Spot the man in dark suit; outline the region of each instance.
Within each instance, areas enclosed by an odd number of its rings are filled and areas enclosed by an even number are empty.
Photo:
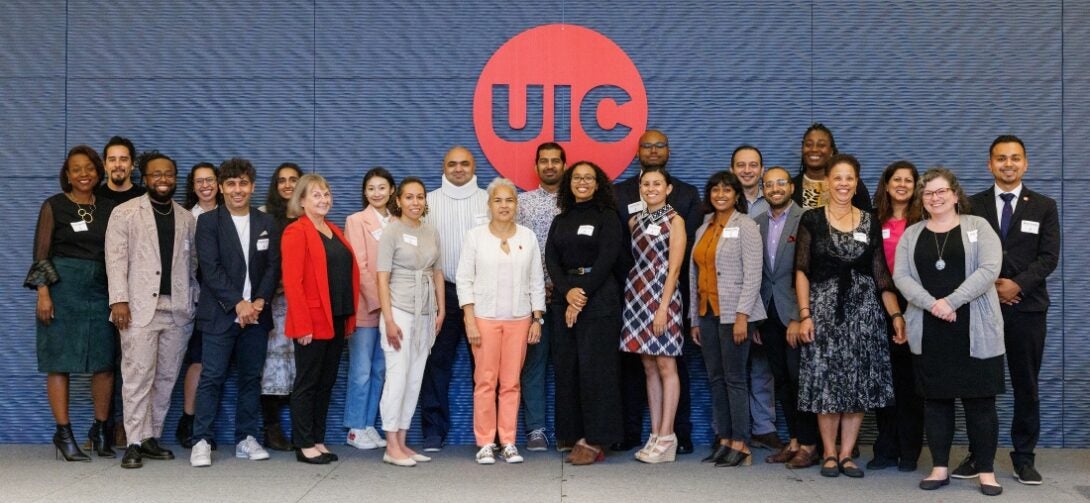
[[[813,457],[819,438],[815,414],[797,410],[800,356],[798,345],[800,314],[793,283],[795,274],[794,264],[797,228],[804,210],[792,200],[795,185],[786,169],[778,166],[767,169],[761,181],[770,210],[752,216],[759,227],[765,255],[763,263],[761,293],[768,317],[759,328],[774,378],[776,398],[781,402],[790,437],[789,444],[766,458],[766,463],[786,463],[793,468],[804,468],[814,465]]]
[[[198,328],[203,332],[203,366],[197,393],[191,466],[211,466],[212,424],[216,416],[223,386],[233,353],[237,366],[238,389],[235,424],[236,457],[254,460],[268,459],[269,455],[256,440],[259,430],[261,380],[266,351],[268,333],[272,328],[271,308],[267,308],[276,291],[280,276],[280,237],[274,219],[265,213],[251,209],[249,205],[257,173],[248,160],[233,158],[220,165],[218,177],[225,204],[200,216],[197,225],[196,239],[201,278],[201,290],[196,317]]]
[[[971,197],[970,204],[973,214],[987,219],[1002,239],[1003,261],[1001,273],[996,285],[1003,312],[1006,356],[1014,395],[1014,411],[1011,429],[1011,440],[1014,448],[1011,454],[1016,479],[1026,485],[1039,485],[1043,480],[1034,465],[1034,449],[1039,438],[1040,422],[1038,379],[1045,343],[1049,302],[1046,280],[1058,264],[1060,244],[1058,211],[1055,200],[1027,189],[1021,181],[1029,165],[1023,142],[1017,136],[1005,135],[995,139],[990,148],[989,168],[995,179],[994,186]],[[971,478],[978,475],[971,453],[951,475],[956,478]]]
[[[639,355],[632,353],[622,353],[621,357],[624,434],[624,441],[610,446],[613,451],[626,451],[643,444],[642,433],[643,412],[646,407],[645,375]],[[673,188],[667,202],[684,218],[687,235],[691,238],[687,241],[679,285],[682,294],[683,312],[688,312],[688,264],[692,246],[691,239],[703,221],[704,215],[699,194],[695,187],[677,178],[672,178]],[[617,270],[619,281],[623,284],[634,262],[631,252],[631,235],[628,224],[629,218],[645,208],[639,194],[639,173],[614,185],[618,214],[622,224],[626,253],[621,254]],[[680,388],[680,395],[673,428],[678,438],[678,454],[687,454],[693,451],[691,435],[692,430],[689,382],[689,375],[684,355],[676,359]],[[665,167],[669,160],[670,149],[667,136],[658,130],[648,130],[640,137],[637,154],[641,169],[653,166]],[[689,334],[688,320],[685,320],[684,333]]]

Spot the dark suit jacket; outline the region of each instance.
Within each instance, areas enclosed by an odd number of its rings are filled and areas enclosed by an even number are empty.
[[[861,177],[858,181],[856,193],[852,199],[852,205],[862,210],[869,212],[873,210],[871,198],[867,189]],[[803,173],[800,172],[792,179],[795,187],[792,198],[801,208],[803,195]]]
[[[797,296],[794,288],[796,235],[799,222],[804,211],[798,204],[791,204],[787,210],[787,218],[777,245],[775,267],[771,266],[767,248],[765,254],[762,270],[761,298],[767,311],[771,299],[775,298],[777,313],[783,325],[787,326],[790,321],[799,319]],[[769,213],[763,213],[753,217],[759,228],[763,246],[767,241],[769,226]]]
[[[1060,232],[1057,206],[1053,199],[1030,190],[1023,184],[1020,199],[1016,204],[1006,239],[1001,236],[995,200],[996,196],[994,183],[990,188],[974,195],[969,199],[972,214],[986,219],[1001,238],[1003,247],[1003,260],[1000,278],[1010,278],[1022,288],[1021,301],[1011,307],[1018,312],[1046,312],[1050,302],[1047,290],[1046,279],[1058,265],[1060,250]],[[1023,232],[1022,228],[1023,222],[1035,222],[1039,224],[1037,233]]]
[[[196,318],[198,329],[205,333],[222,333],[227,331],[236,320],[235,306],[241,301],[246,274],[247,266],[237,232],[229,211],[224,204],[204,214],[198,218],[196,236],[198,259],[201,275],[201,288]],[[249,215],[249,271],[251,291],[251,301],[261,298],[265,300],[265,307],[257,320],[264,330],[272,330],[272,301],[280,280],[280,252],[278,227],[272,217],[251,207]]]

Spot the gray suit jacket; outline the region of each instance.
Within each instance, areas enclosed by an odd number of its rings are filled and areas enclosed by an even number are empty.
[[[956,290],[945,298],[954,310],[968,302],[970,306],[970,356],[981,359],[1002,355],[1005,351],[1003,318],[994,282],[998,278],[1002,266],[1003,252],[999,238],[985,218],[961,214],[960,221],[962,242],[965,252],[966,277]],[[937,300],[923,288],[915,262],[914,255],[919,237],[926,225],[927,220],[908,226],[898,243],[893,278],[898,289],[909,303],[904,316],[906,321],[908,342],[912,353],[921,354],[924,315]]]
[[[766,311],[771,300],[775,299],[776,311],[784,327],[791,321],[796,321],[800,318],[796,293],[794,288],[796,235],[799,222],[805,210],[792,201],[787,210],[786,221],[777,245],[775,267],[769,263],[767,249],[762,269],[761,298]],[[769,214],[765,212],[754,216],[755,221],[759,228],[762,243],[766,243],[769,229]]]
[[[105,242],[110,306],[123,301],[129,304],[133,326],[142,327],[150,323],[157,307],[160,282],[161,260],[155,219],[149,198],[146,194],[117,206],[110,217]],[[197,289],[196,272],[197,263],[194,239],[196,224],[192,213],[173,201],[175,229],[171,272],[171,307],[174,323],[181,327],[193,321]]]
[[[763,258],[763,246],[757,225],[747,215],[734,211],[728,221],[725,230],[737,229],[737,237],[719,237],[716,249],[715,271],[720,317],[720,322],[725,324],[734,323],[736,314],[743,313],[748,315],[748,321],[754,322],[766,319],[765,309],[760,297],[761,273]],[[699,314],[697,276],[700,272],[695,260],[690,257],[689,279],[690,299],[690,319],[695,323]],[[693,242],[695,247],[708,227],[713,214],[709,214],[697,231]]]

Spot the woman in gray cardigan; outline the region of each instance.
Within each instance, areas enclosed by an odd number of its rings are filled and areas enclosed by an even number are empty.
[[[894,275],[895,284],[909,303],[905,316],[910,350],[914,354],[917,386],[925,400],[925,427],[934,465],[930,475],[919,483],[920,489],[933,490],[949,484],[949,453],[954,431],[954,399],[960,398],[965,410],[967,431],[980,473],[980,491],[986,495],[998,495],[1003,491],[996,481],[993,466],[998,437],[998,422],[994,397],[1004,391],[1003,368],[1004,345],[1002,316],[994,283],[1001,269],[1002,251],[1000,240],[986,220],[968,214],[968,202],[954,174],[945,168],[932,168],[921,177],[916,190],[926,219],[908,228],[898,244]]]

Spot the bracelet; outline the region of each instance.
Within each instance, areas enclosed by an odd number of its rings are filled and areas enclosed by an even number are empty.
[[[903,313],[901,312],[897,312],[890,315],[891,320],[892,319],[897,318],[899,317],[903,319]]]
[[[801,316],[802,311],[805,310],[809,311],[812,310],[808,307],[803,307],[799,309],[799,313]]]
[[[812,316],[808,315],[804,317],[802,317],[799,321],[800,323],[809,319],[811,319],[811,317]]]

